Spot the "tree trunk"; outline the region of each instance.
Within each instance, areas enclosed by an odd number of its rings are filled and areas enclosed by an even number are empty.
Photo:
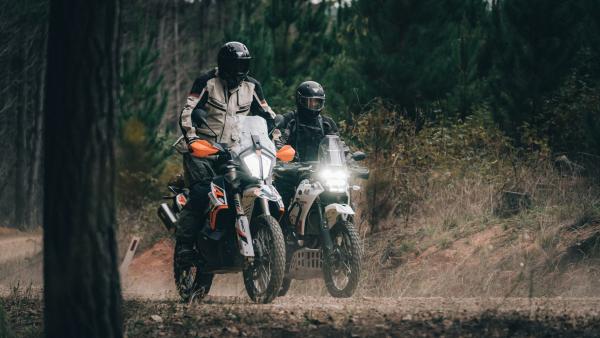
[[[180,75],[179,48],[179,31],[178,0],[174,0],[174,21],[173,25],[174,35],[173,47],[174,63],[173,72],[174,70],[174,80],[175,102],[173,112],[178,112],[179,108],[182,103],[180,97]],[[168,130],[176,130],[177,123],[167,123]],[[174,122],[176,120],[172,119],[170,120]],[[170,114],[165,114],[166,117]]]
[[[114,197],[114,153],[116,65],[116,32],[118,0],[89,1],[85,0],[50,0],[44,140],[45,146],[44,203],[44,325],[46,337],[122,337],[121,296],[117,264],[115,204]]]
[[[29,127],[26,123],[25,119],[28,113],[27,109],[29,96],[27,92],[28,88],[27,69],[28,69],[27,60],[27,44],[23,43],[20,49],[20,52],[17,57],[19,61],[14,63],[17,65],[18,89],[20,98],[17,107],[16,118],[17,122],[16,129],[16,150],[15,175],[14,182],[15,186],[14,220],[14,226],[20,229],[24,229],[27,227],[26,214],[25,192],[27,172],[26,159],[26,131]],[[22,37],[22,41],[26,41],[26,37]]]

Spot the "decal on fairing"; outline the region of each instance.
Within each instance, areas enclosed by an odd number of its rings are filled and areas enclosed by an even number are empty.
[[[246,216],[238,216],[236,222],[236,230],[240,252],[243,256],[248,257],[253,257],[254,255],[251,236],[250,232],[250,228],[248,220]]]
[[[306,222],[306,218],[311,207],[315,200],[324,190],[323,186],[318,182],[312,184],[307,180],[303,180],[299,184],[289,212],[289,220],[291,224],[296,224],[296,229],[299,235],[304,235],[304,230]]]

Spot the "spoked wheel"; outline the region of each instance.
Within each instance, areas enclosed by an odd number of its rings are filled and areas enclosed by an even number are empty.
[[[202,273],[198,267],[194,265],[194,266],[183,268],[175,254],[174,263],[174,277],[177,289],[180,296],[184,302],[191,302],[195,300],[200,300],[206,296],[210,290],[214,276],[214,274]],[[177,253],[177,244],[175,252]]]
[[[254,256],[254,261],[244,269],[243,274],[245,287],[250,298],[257,303],[270,303],[278,294],[281,288],[285,267],[285,246],[283,237],[279,223],[271,216],[263,215],[258,217],[253,225],[256,230],[253,236]]]
[[[359,238],[356,230],[352,224],[348,222],[342,222],[334,225],[330,232],[332,240],[333,246],[331,254],[325,257],[325,264],[323,265],[324,279],[327,289],[332,296],[340,298],[345,297],[351,297],[357,288],[361,271],[361,266],[362,250],[360,246]]]

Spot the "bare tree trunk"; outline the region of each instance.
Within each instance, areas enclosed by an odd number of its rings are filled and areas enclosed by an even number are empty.
[[[45,77],[46,73],[45,52],[47,45],[47,27],[43,27],[41,34],[41,39],[43,48],[37,54],[37,58],[36,62],[38,65],[36,81],[37,85],[36,103],[32,110],[32,119],[33,125],[31,129],[29,140],[29,152],[30,158],[29,183],[27,194],[27,205],[29,209],[29,218],[30,226],[37,226],[41,225],[43,184],[42,177],[43,149],[43,144],[42,140],[43,132],[43,115],[44,109]]]
[[[44,325],[46,337],[119,337],[123,335],[120,285],[117,265],[115,204],[114,195],[114,153],[116,66],[117,59],[115,41],[118,0],[89,1],[85,0],[50,0],[45,121],[44,268]]]
[[[26,93],[27,87],[27,67],[26,63],[27,57],[26,48],[26,42],[21,47],[18,56],[19,61],[15,63],[19,71],[17,72],[18,84],[17,89],[19,92],[19,102],[16,106],[16,118],[17,122],[16,129],[16,154],[14,188],[14,226],[21,229],[25,228],[25,192],[24,188],[26,183],[26,140],[25,138],[27,125],[24,118],[27,116],[27,105],[28,93]],[[25,41],[25,37],[21,37],[22,41]]]
[[[180,68],[179,55],[179,34],[178,5],[178,0],[173,0],[174,4],[174,43],[173,53],[174,55],[174,80],[175,102],[173,112],[179,111],[179,108],[182,103],[180,99],[180,73],[179,66]],[[168,129],[175,130],[177,123],[168,123]],[[171,121],[175,121],[173,118]],[[168,116],[168,114],[165,115]]]

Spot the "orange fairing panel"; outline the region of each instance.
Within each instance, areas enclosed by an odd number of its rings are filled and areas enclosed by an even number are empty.
[[[215,147],[208,141],[204,140],[199,140],[190,144],[190,146],[191,152],[193,156],[201,158],[206,157],[217,154],[220,151]]]
[[[295,155],[295,151],[294,148],[289,145],[284,146],[278,150],[276,155],[278,159],[284,162],[289,162],[293,160]]]

